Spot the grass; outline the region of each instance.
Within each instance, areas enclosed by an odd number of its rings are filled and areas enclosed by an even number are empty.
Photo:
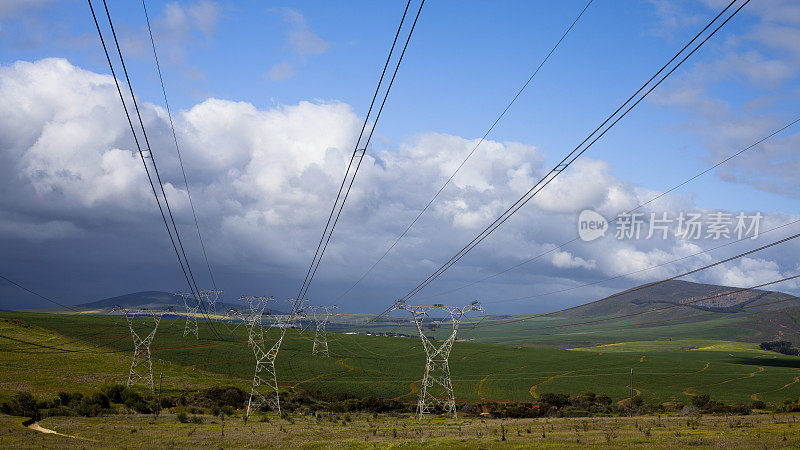
[[[0,322],[0,395],[21,391],[29,391],[41,396],[51,396],[60,391],[85,392],[96,390],[100,384],[126,383],[132,352],[127,349],[114,350],[71,339],[23,322],[5,319]],[[164,388],[167,392],[184,388],[236,384],[243,388],[249,388],[247,382],[229,379],[223,376],[199,372],[186,367],[154,359],[153,368],[155,374],[164,373]],[[19,341],[31,342],[40,346],[27,345]],[[41,346],[69,350],[64,352]]]
[[[748,344],[700,339],[679,341],[638,341],[611,346],[572,350],[491,345],[469,342],[456,342],[449,361],[456,398],[460,401],[530,401],[543,392],[572,393],[590,391],[611,396],[616,402],[629,396],[630,369],[634,368],[634,387],[649,402],[687,402],[700,392],[726,402],[750,402],[756,399],[774,403],[800,396],[800,358],[759,351]],[[0,338],[0,395],[22,390],[49,395],[60,390],[95,390],[100,383],[125,383],[133,347],[126,322],[121,317],[64,315],[2,312],[0,317],[22,320],[35,326],[29,327],[7,320],[0,323],[0,335],[79,352],[61,352]],[[313,333],[300,334],[295,330],[289,330],[276,364],[280,386],[415,401],[424,367],[424,356],[418,339],[332,334],[329,339],[331,358],[310,356]],[[232,384],[248,391],[255,362],[243,327],[230,331],[225,323],[216,325],[227,341],[219,342],[208,339],[210,331],[205,324],[200,323],[200,340],[183,337],[183,320],[163,319],[152,346],[155,373],[163,372],[165,390],[224,384]],[[140,332],[148,332],[142,322]]]
[[[0,415],[0,446],[7,448],[12,446],[78,447],[198,447],[303,447],[372,448],[379,446],[470,448],[506,447],[517,448],[530,446],[576,448],[591,446],[615,447],[640,446],[663,447],[713,446],[731,448],[770,447],[787,447],[800,445],[800,422],[792,415],[715,416],[689,417],[680,416],[646,417],[518,419],[510,420],[472,418],[456,420],[438,417],[425,418],[422,422],[410,417],[352,415],[350,421],[336,415],[317,418],[299,416],[287,421],[270,415],[266,422],[252,420],[245,424],[239,419],[221,419],[209,416],[203,417],[203,423],[180,423],[170,414],[154,420],[150,417],[133,415],[90,418],[52,417],[40,422],[43,427],[84,439],[38,434],[21,426],[21,419]]]
[[[677,339],[679,340],[659,341],[640,341],[624,342],[600,345],[591,347],[580,347],[569,350],[591,351],[598,352],[653,352],[687,350],[733,352],[743,352],[771,356],[775,353],[766,351],[760,349],[758,344],[741,342],[727,341],[720,341],[700,339]]]
[[[23,423],[27,418],[9,416],[0,414],[0,447],[5,448],[36,448],[49,447],[68,448],[79,446],[74,440],[67,437],[49,434],[47,435],[24,427]]]
[[[769,332],[759,329],[753,315],[739,314],[730,314],[692,319],[672,320],[671,316],[663,317],[656,313],[624,319],[614,319],[610,316],[591,317],[592,323],[577,325],[582,319],[552,316],[530,318],[530,315],[510,316],[487,316],[477,328],[472,326],[479,318],[470,319],[471,323],[463,323],[459,332],[459,338],[472,342],[558,348],[587,347],[621,342],[687,339],[721,340],[743,342],[760,342],[766,339],[765,334],[774,335],[774,330]],[[378,323],[366,328],[369,332],[398,332],[416,336],[416,328],[406,322],[399,324]],[[446,334],[447,330],[443,328],[430,333],[440,337]],[[518,320],[517,322],[505,323],[509,320]]]

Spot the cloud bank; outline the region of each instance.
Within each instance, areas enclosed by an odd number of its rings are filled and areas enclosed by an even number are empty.
[[[122,111],[112,77],[77,68],[65,59],[52,58],[0,67],[0,226],[0,242],[6,250],[2,271],[37,283],[72,300],[89,300],[141,289],[183,289],[183,284]],[[243,293],[291,297],[300,283],[330,209],[362,121],[349,105],[338,102],[304,102],[261,110],[249,103],[210,98],[174,115],[176,129],[204,237],[218,282],[231,298]],[[716,259],[722,251],[647,270],[652,266],[693,254],[716,243],[679,240],[619,241],[610,236],[589,244],[577,243],[555,251],[558,244],[575,238],[577,213],[588,206],[609,218],[658,194],[615,177],[605,162],[584,157],[466,258],[425,295],[452,288],[551,250],[547,256],[485,283],[440,298],[497,300],[621,275],[615,284],[583,290],[535,304],[522,304],[523,310],[547,309],[558,303],[587,301],[620,288],[676,273]],[[309,297],[315,302],[330,303],[382,254],[478,141],[474,139],[427,131],[368,153]],[[353,310],[379,311],[443,262],[532,185],[545,172],[545,151],[525,143],[486,141],[422,219],[367,279],[341,302]],[[141,100],[144,121],[199,282],[207,284],[165,110]],[[798,268],[783,250],[721,267],[698,276],[695,280],[736,285],[768,281]],[[669,195],[641,211],[673,211],[695,208],[690,197]],[[762,229],[792,220],[792,216],[769,213]],[[520,302],[508,307],[498,303],[494,312],[520,310]],[[756,245],[748,242],[730,246],[730,253]],[[0,291],[10,299],[7,287]]]

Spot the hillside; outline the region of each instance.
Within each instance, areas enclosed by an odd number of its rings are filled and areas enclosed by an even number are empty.
[[[659,285],[638,289],[560,314],[541,317],[529,314],[515,316],[491,315],[482,319],[475,317],[469,320],[482,322],[477,329],[465,323],[458,338],[474,342],[545,347],[568,348],[610,344],[625,341],[661,339],[716,339],[755,343],[776,339],[795,341],[800,329],[800,308],[790,295],[779,292],[760,290],[739,292],[710,299],[705,298],[734,291],[738,288],[673,280]],[[338,315],[330,319],[329,331],[344,332],[353,331],[392,335],[399,334],[417,336],[416,327],[403,316],[386,316],[373,323],[368,322],[375,316],[363,313]],[[88,314],[107,314],[114,305],[162,309],[171,305],[179,313],[183,311],[182,299],[174,294],[157,291],[144,291],[76,305]],[[220,315],[232,307],[243,312],[242,304],[218,302],[216,310]],[[431,336],[443,337],[448,333],[446,329],[433,327],[428,330]],[[62,313],[67,311],[49,311]]]
[[[181,297],[171,293],[159,291],[144,291],[107,298],[91,302],[75,305],[76,308],[87,309],[97,309],[106,310],[112,308],[117,305],[125,307],[157,307],[174,306],[182,303]]]
[[[53,446],[58,448],[129,447],[203,447],[219,442],[219,448],[267,445],[277,438],[282,447],[325,447],[344,440],[347,448],[404,447],[460,447],[477,436],[482,446],[610,446],[705,446],[710,436],[722,436],[729,447],[779,446],[798,443],[792,415],[757,414],[741,417],[722,415],[690,417],[679,415],[520,419],[472,417],[459,411],[458,420],[433,416],[421,421],[407,413],[310,413],[305,410],[292,410],[283,421],[272,412],[243,424],[239,417],[224,418],[209,408],[178,406],[165,409],[160,416],[138,414],[104,414],[98,417],[50,416],[40,422],[43,427],[63,434],[39,434],[22,426],[23,417],[0,416],[0,448]],[[770,409],[800,394],[797,372],[800,358],[760,351],[753,345],[716,341],[693,340],[681,342],[652,341],[577,350],[533,349],[457,342],[450,359],[456,401],[469,403],[501,401],[534,402],[551,393],[575,394],[589,391],[610,396],[613,403],[622,404],[632,390],[647,403],[687,404],[701,393],[729,403],[764,400]],[[118,318],[106,316],[0,312],[0,367],[0,400],[24,390],[45,402],[63,391],[88,394],[107,384],[125,383],[130,363],[132,342]],[[331,358],[310,356],[311,337],[290,329],[277,363],[279,386],[288,396],[305,402],[310,396],[293,394],[314,391],[398,400],[414,408],[425,363],[418,340],[346,335],[330,335]],[[153,343],[153,369],[163,381],[163,398],[178,398],[188,391],[230,386],[248,392],[255,364],[242,327],[229,329],[230,340],[220,341],[182,337],[183,321],[164,318]],[[189,410],[192,420],[183,422],[177,414]],[[635,384],[629,387],[630,369],[635,371]],[[200,336],[210,335],[203,322]]]
[[[91,302],[75,305],[75,308],[85,310],[88,312],[96,312],[104,314],[108,313],[114,306],[118,305],[127,308],[142,308],[161,309],[169,307],[174,307],[176,311],[183,311],[184,307],[182,298],[176,294],[160,291],[143,291],[99,300]],[[239,303],[217,301],[216,309],[219,313],[223,313],[229,309],[233,308],[238,310],[242,309],[243,305]]]
[[[470,342],[455,342],[450,359],[453,385],[458,401],[529,401],[546,392],[577,393],[590,391],[611,396],[616,402],[627,397],[631,367],[636,371],[636,388],[647,401],[687,401],[699,392],[727,402],[750,401],[755,398],[775,403],[800,395],[800,384],[797,380],[800,357],[787,356],[758,350],[758,345],[696,338],[680,341],[637,341],[622,345],[570,350],[493,345]],[[63,388],[66,374],[72,374],[82,385],[95,386],[103,382],[125,382],[133,345],[126,325],[113,316],[0,312],[0,335],[7,337],[0,340],[0,364],[10,369],[0,372],[0,396],[17,389],[54,393]],[[289,329],[276,364],[279,384],[284,388],[295,388],[334,393],[346,393],[415,402],[426,360],[418,339],[336,334],[329,334],[330,358],[310,355],[314,334]],[[209,383],[227,383],[247,387],[253,376],[254,362],[245,327],[218,323],[217,330],[225,340],[214,339],[206,323],[200,323],[200,339],[183,336],[184,320],[163,319],[150,349],[169,386],[181,386],[181,378],[207,379]],[[32,357],[42,357],[40,365],[30,363]],[[276,338],[276,330],[269,330],[267,340]],[[142,326],[152,326],[143,319]]]
[[[736,292],[739,288],[674,280],[653,286],[633,288],[630,292],[604,299],[597,303],[559,314],[560,318],[587,319],[608,316],[615,316],[640,313],[656,309],[662,310],[651,314],[656,314],[662,319],[685,316],[690,313],[703,312],[716,312],[725,314],[740,313],[743,307],[750,313],[779,310],[788,307],[787,302],[779,303],[774,302],[791,298],[791,295],[775,291],[755,290]]]
[[[792,296],[781,292],[755,290],[724,295],[710,299],[706,298],[735,291],[737,288],[679,281],[672,281],[658,285],[634,290],[568,311],[553,315],[523,314],[508,318],[493,316],[486,317],[478,328],[465,328],[458,336],[480,342],[514,345],[567,348],[602,345],[628,341],[696,339],[714,339],[753,343],[779,339],[797,342],[800,331],[800,302]]]

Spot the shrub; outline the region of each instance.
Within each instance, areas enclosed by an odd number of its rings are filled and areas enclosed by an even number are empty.
[[[96,392],[91,394],[83,399],[83,402],[90,405],[97,405],[101,408],[106,409],[110,407],[110,401],[109,397],[105,394],[101,392]]]
[[[137,412],[141,414],[150,414],[152,411],[150,404],[144,401],[144,400],[140,400],[130,405],[126,405],[133,409]]]
[[[603,395],[596,397],[596,402],[605,405],[610,405],[612,402],[612,398],[607,395]]]
[[[162,397],[160,405],[162,409],[165,408],[170,408],[176,406],[177,402],[177,398],[175,397]]]
[[[762,342],[759,347],[763,350],[772,351],[787,355],[797,356],[800,352],[797,348],[793,348],[791,341],[773,341],[769,342]]]
[[[760,400],[755,400],[752,404],[752,408],[755,409],[765,409],[766,407],[766,403]]]
[[[152,412],[155,402],[151,402],[153,397],[146,398],[132,389],[123,385],[110,385],[102,388],[100,392],[108,398],[109,402],[114,403],[123,404],[127,407],[139,413],[148,414]]]
[[[176,419],[181,423],[188,423],[189,421],[188,416],[185,412],[181,412],[176,415]]]
[[[800,412],[800,400],[794,401],[789,399],[785,400],[783,405],[780,406],[778,410],[782,412]]]
[[[75,407],[82,399],[83,395],[79,393],[75,393],[59,392],[54,402],[57,405],[68,407]]]
[[[560,407],[564,406],[569,403],[569,395],[565,394],[544,393],[539,396],[539,402],[549,405]]]
[[[190,402],[204,407],[219,406],[217,407],[230,406],[236,408],[243,406],[247,398],[247,393],[235,386],[215,386],[203,390],[192,396]]]
[[[74,408],[75,411],[78,415],[86,417],[95,417],[101,415],[103,412],[103,408],[99,406],[101,405],[84,402],[82,402]]]
[[[696,396],[691,399],[691,404],[697,407],[702,409],[703,408],[710,402],[710,396],[707,394],[701,394]]]
[[[76,415],[75,411],[65,406],[58,405],[51,408],[39,410],[41,417],[66,416],[72,416]]]
[[[123,385],[113,385],[109,386],[104,386],[101,390],[109,399],[112,403],[124,403],[126,398],[128,394],[129,388]]]
[[[29,417],[35,419],[39,419],[39,414],[35,397],[31,393],[23,391],[15,393],[9,402],[4,402],[0,407],[4,413],[11,415]]]
[[[751,407],[747,405],[742,403],[737,403],[739,404],[732,405],[730,408],[730,413],[734,414],[745,415],[749,415],[751,412]]]

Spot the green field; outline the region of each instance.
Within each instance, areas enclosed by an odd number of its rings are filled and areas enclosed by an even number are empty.
[[[575,326],[576,320],[571,318],[550,316],[533,318],[512,323],[503,322],[527,316],[489,316],[483,320],[475,319],[462,325],[458,334],[459,338],[475,342],[514,345],[561,348],[570,348],[591,346],[629,341],[644,341],[678,339],[695,339],[758,342],[769,339],[764,332],[758,330],[753,316],[742,314],[732,314],[713,317],[707,320],[685,320],[663,321],[657,317],[644,316],[626,319],[613,319],[613,316],[601,316],[592,318],[596,323]],[[365,329],[376,332],[398,332],[416,336],[416,329],[413,325],[405,323],[401,325],[373,325]],[[439,336],[445,335],[448,331],[444,328],[432,332]],[[478,327],[472,326],[479,321]]]
[[[649,402],[687,401],[701,392],[726,402],[762,400],[776,404],[788,398],[800,398],[800,358],[759,351],[753,344],[707,339],[660,341],[643,339],[618,345],[570,350],[482,344],[475,342],[455,342],[450,363],[456,398],[465,401],[529,401],[542,392],[577,393],[588,391],[611,396],[616,402],[629,397],[630,369],[634,369],[634,389]],[[6,319],[0,335],[60,348],[81,349],[77,352],[63,352],[0,338],[0,387],[4,393],[25,389],[37,392],[77,390],[104,382],[125,382],[133,343],[123,318],[111,316],[85,316],[2,312],[0,318],[17,319],[36,326],[28,329]],[[333,334],[329,338],[331,358],[310,356],[313,333],[289,329],[276,365],[281,386],[414,401],[424,366],[424,357],[419,339]],[[211,340],[207,325],[200,323],[201,340],[183,337],[184,321],[164,318],[152,346],[156,372],[164,372],[166,386],[198,386],[206,384],[234,384],[247,389],[253,373],[254,361],[244,328],[222,323],[215,325],[226,341]],[[61,338],[43,330],[59,332]]]

